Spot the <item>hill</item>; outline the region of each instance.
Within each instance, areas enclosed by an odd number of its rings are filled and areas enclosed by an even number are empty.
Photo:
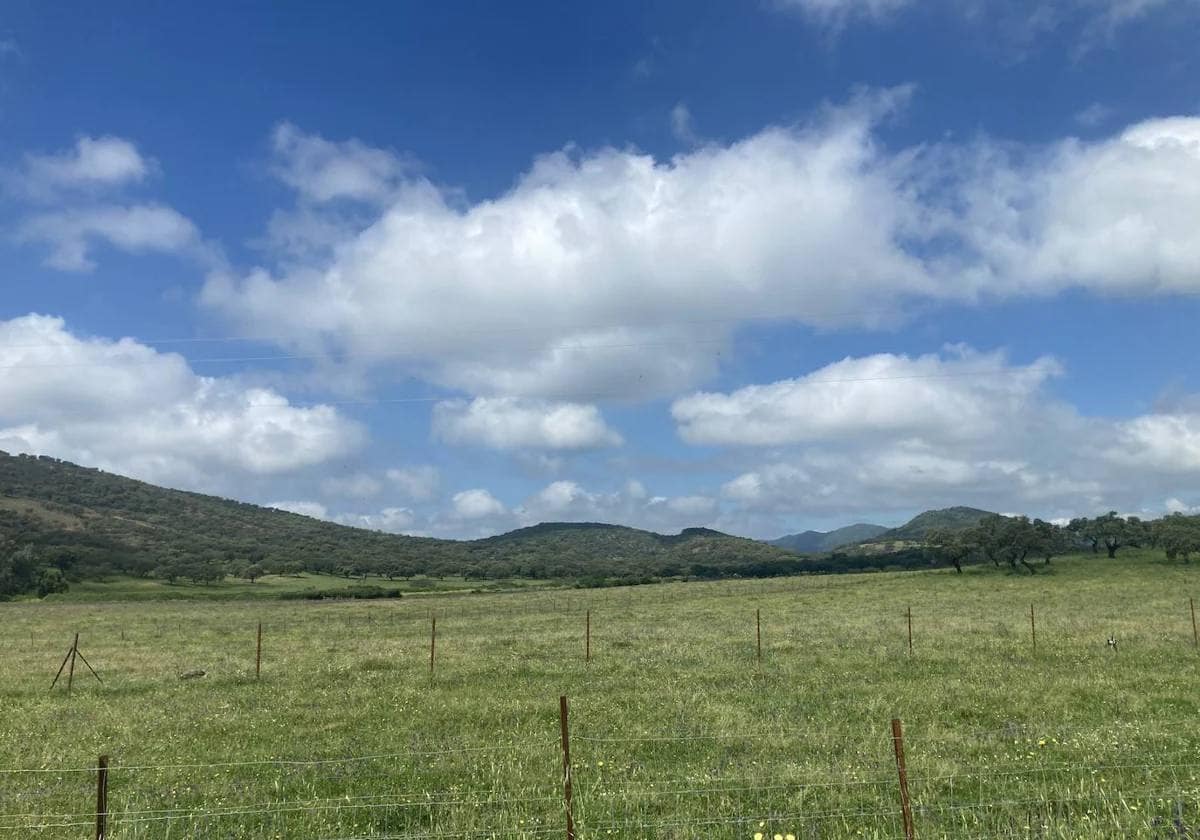
[[[769,544],[799,553],[816,553],[829,552],[844,546],[869,540],[887,531],[887,527],[872,524],[858,523],[826,532],[811,530],[796,534],[788,535],[767,542]]]
[[[930,531],[939,528],[946,528],[952,530],[959,530],[975,526],[981,519],[995,514],[985,510],[962,506],[958,506],[943,509],[926,511],[916,516],[904,525],[886,531],[870,541],[918,541],[924,539]]]
[[[689,529],[672,536],[599,523],[548,523],[477,541],[438,540],[362,530],[245,503],[161,487],[47,457],[0,455],[0,560],[22,546],[31,546],[41,563],[77,580],[121,573],[168,579],[217,580],[226,575],[312,572],[350,576],[373,574],[394,577],[455,575],[483,579],[519,577],[604,582],[629,582],[675,577],[765,576],[806,571],[806,561],[783,549],[705,529]]]

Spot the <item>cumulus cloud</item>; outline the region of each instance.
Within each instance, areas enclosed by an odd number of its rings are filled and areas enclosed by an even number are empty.
[[[341,199],[374,202],[386,199],[398,185],[409,164],[393,153],[366,145],[357,140],[334,142],[315,135],[306,134],[290,123],[282,123],[273,131],[271,172],[284,183],[293,189],[305,200],[316,203],[323,203]]]
[[[56,154],[29,154],[25,156],[24,165],[16,180],[29,196],[39,199],[47,199],[63,191],[108,189],[142,181],[156,169],[155,163],[141,154],[133,143],[125,139],[110,136],[96,137],[79,137],[73,148]]]
[[[622,438],[607,426],[598,409],[592,405],[499,397],[495,398],[477,398],[469,402],[460,400],[438,403],[434,408],[433,418],[434,432],[444,441],[455,444],[473,444],[499,449],[537,448],[552,449],[584,449],[620,445]]]
[[[674,497],[648,496],[640,481],[632,480],[619,490],[609,492],[591,491],[572,480],[559,480],[551,483],[525,500],[513,512],[521,525],[530,525],[545,521],[594,522],[615,522],[664,533],[674,533],[684,528],[711,524],[718,512],[718,502],[715,498],[699,495]]]
[[[598,393],[619,397],[668,393],[712,375],[737,318],[771,312],[819,324],[881,322],[878,306],[937,292],[938,284],[900,240],[917,234],[924,212],[901,187],[895,162],[881,156],[870,136],[871,123],[905,98],[905,90],[866,96],[843,108],[831,109],[810,126],[768,130],[726,147],[710,146],[661,162],[633,151],[559,152],[541,157],[508,194],[464,208],[456,197],[422,179],[408,179],[376,221],[337,248],[330,264],[275,274],[261,270],[244,277],[216,276],[206,286],[203,301],[232,320],[285,336],[289,345],[320,349],[330,347],[391,362],[440,384],[484,394],[559,397]]]
[[[895,435],[933,435],[942,440],[985,437],[1006,428],[1037,399],[1043,382],[1062,371],[1059,363],[1047,357],[1026,366],[1010,367],[1001,353],[982,354],[958,345],[946,355],[931,354],[915,358],[890,354],[845,359],[800,378],[746,387],[729,394],[700,393],[675,401],[671,410],[683,438],[691,443],[753,445],[796,443],[819,440],[860,438],[864,433]]]
[[[89,252],[95,242],[100,241],[120,250],[136,254],[150,252],[188,254],[203,258],[209,255],[194,224],[172,208],[156,204],[130,206],[106,205],[37,214],[19,224],[17,235],[18,241],[45,244],[51,248],[45,264],[64,271],[92,271],[96,265]]]
[[[322,480],[321,489],[327,496],[367,499],[379,495],[384,486],[381,481],[368,473],[361,472],[343,476],[331,476]]]
[[[719,520],[757,534],[799,514],[828,517],[968,504],[995,510],[1019,507],[1037,516],[1070,516],[1110,509],[1143,510],[1172,493],[1184,492],[1200,475],[1200,414],[1181,408],[1121,420],[1087,417],[1049,392],[1048,383],[1064,371],[1052,358],[1015,366],[1002,355],[955,346],[938,353],[914,358],[886,354],[845,360],[802,377],[720,394],[699,394],[678,400],[672,408],[682,436],[690,442],[737,447],[748,466],[723,484],[722,497],[729,506]]]
[[[1174,117],[1140,122],[1110,138],[1091,143],[1068,139],[1037,153],[983,144],[958,153],[962,222],[954,227],[969,255],[963,265],[966,280],[986,295],[1045,294],[1072,287],[1119,293],[1192,292],[1200,289],[1200,245],[1188,220],[1200,213],[1200,117]]]
[[[475,488],[456,493],[452,498],[453,515],[459,519],[474,520],[502,516],[508,512],[504,504],[485,489]]]
[[[663,161],[630,150],[564,151],[539,158],[507,194],[469,205],[423,178],[406,176],[374,217],[315,261],[238,276],[215,274],[204,287],[203,303],[244,328],[279,335],[284,345],[304,352],[342,354],[476,395],[533,397],[584,402],[674,395],[712,377],[738,323],[767,315],[820,328],[895,325],[914,302],[977,301],[1056,293],[1071,287],[1133,295],[1200,290],[1200,244],[1187,222],[1200,212],[1200,117],[1149,120],[1092,143],[1071,139],[1036,147],[984,141],[889,151],[875,140],[877,122],[903,104],[909,90],[863,93],[844,106],[826,108],[805,125],[769,129],[725,146],[710,144]]]
[[[201,489],[228,485],[238,477],[271,476],[319,465],[357,449],[364,440],[364,430],[328,406],[296,407],[275,390],[247,385],[235,377],[204,377],[193,372],[181,356],[159,352],[128,338],[116,341],[76,337],[59,318],[31,315],[0,322],[0,449],[51,455],[158,483]]]
[[[436,495],[441,482],[440,472],[436,467],[428,465],[421,465],[409,467],[387,469],[386,477],[405,497],[414,501],[427,501]]]

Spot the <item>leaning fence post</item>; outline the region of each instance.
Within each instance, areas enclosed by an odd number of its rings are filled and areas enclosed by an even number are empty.
[[[575,840],[575,828],[573,818],[572,791],[572,777],[569,748],[568,699],[564,694],[560,699],[561,746],[563,755],[564,799],[566,815],[566,840]]]
[[[101,755],[98,760],[95,835],[96,840],[104,840],[107,836],[107,819],[108,813],[107,798],[108,776],[108,756]]]
[[[1194,598],[1189,598],[1190,607],[1193,632],[1193,638],[1194,646],[1200,645],[1200,635],[1198,635],[1194,602]]]
[[[915,836],[908,786],[901,719],[892,719],[892,735],[899,782],[903,825],[905,840],[914,840]]]
[[[1032,650],[1036,655],[1036,633],[1035,610],[1034,604],[1031,602],[1030,609],[1031,635],[1032,641]]]

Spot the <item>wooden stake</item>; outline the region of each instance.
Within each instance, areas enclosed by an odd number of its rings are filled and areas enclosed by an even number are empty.
[[[52,683],[51,689],[53,689],[57,683],[63,671],[66,667],[69,660],[74,652],[75,648],[74,643],[65,656]]]
[[[55,687],[64,669],[69,665],[67,691],[69,695],[73,682],[73,675],[76,659],[81,660],[96,679],[102,684],[102,680],[94,669],[79,650],[78,646],[79,634],[76,633],[71,647],[67,653],[51,685],[51,690]]]
[[[261,669],[262,637],[262,624],[260,621],[257,626],[256,657],[256,679],[260,679]]]
[[[590,609],[586,611],[585,628],[585,663],[590,663]]]
[[[107,836],[107,822],[108,810],[107,803],[108,781],[108,756],[100,755],[98,761],[96,812],[95,835],[96,840],[104,840]]]
[[[1030,609],[1031,635],[1033,652],[1036,653],[1036,630],[1035,611],[1034,604],[1031,602]]]
[[[431,631],[430,654],[430,675],[432,679],[434,672],[436,637],[436,615],[431,613]]]
[[[757,651],[757,662],[761,667],[762,659],[761,621],[761,613],[760,609],[756,609],[756,629]]]
[[[903,738],[902,725],[900,719],[892,719],[892,726],[893,743],[898,774],[904,833],[906,840],[914,840],[915,835],[909,795]]]
[[[1194,598],[1189,598],[1193,631],[1193,636],[1194,646],[1200,645],[1200,635],[1197,634],[1197,626],[1194,602]]]
[[[76,657],[78,653],[78,645],[79,633],[75,634],[70,654],[70,664],[68,674],[67,693],[70,695],[73,681],[73,675]]]
[[[908,638],[908,651],[911,655],[913,652],[912,627],[912,615],[911,606],[908,606],[906,614],[907,618]]]
[[[569,747],[568,701],[565,695],[560,697],[561,745],[563,756],[564,797],[566,816],[566,840],[575,840],[575,828],[573,820],[572,789],[572,778]]]

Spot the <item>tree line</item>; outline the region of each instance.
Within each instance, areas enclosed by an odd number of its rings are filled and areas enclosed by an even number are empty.
[[[983,518],[974,526],[960,530],[934,529],[926,536],[925,545],[932,559],[944,561],[961,573],[964,565],[972,562],[991,563],[999,568],[1005,563],[1015,571],[1019,566],[1031,574],[1037,573],[1037,562],[1048,566],[1054,557],[1082,551],[1098,554],[1102,548],[1109,559],[1115,558],[1121,549],[1129,547],[1162,549],[1167,559],[1189,562],[1190,554],[1200,552],[1200,517],[1175,513],[1156,520],[1147,521],[1135,516],[1122,517],[1114,510],[1103,515],[1093,518],[1081,517],[1070,520],[1065,526],[1023,516],[1007,517],[996,514]]]

